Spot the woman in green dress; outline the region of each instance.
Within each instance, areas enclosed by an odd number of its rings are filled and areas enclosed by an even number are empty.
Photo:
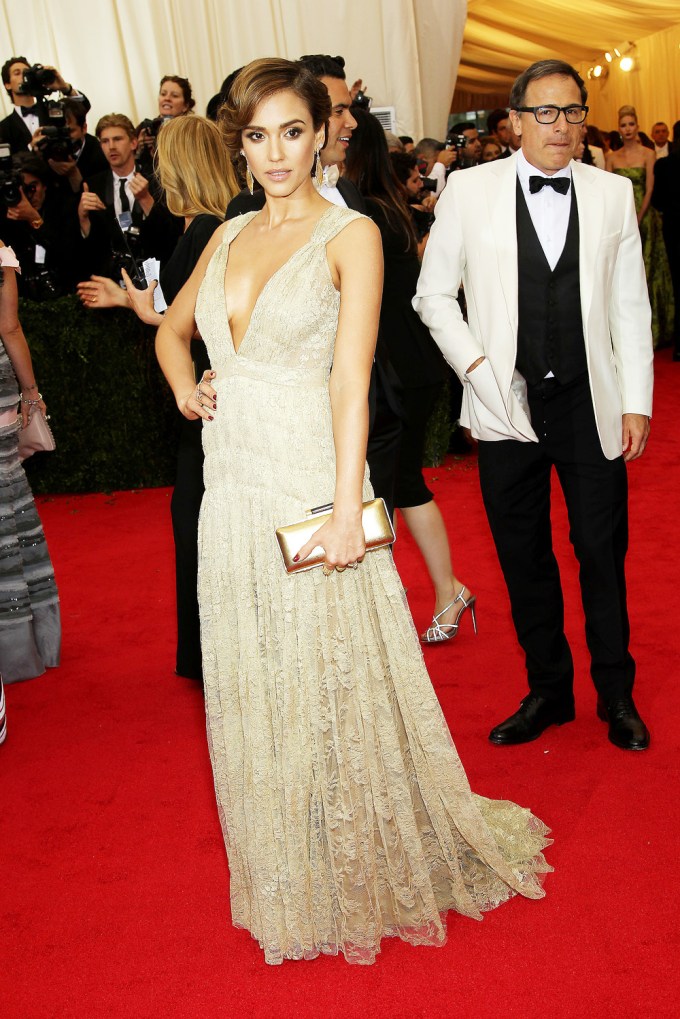
[[[636,110],[631,106],[624,106],[619,109],[619,131],[624,145],[616,151],[610,151],[606,157],[606,170],[624,175],[630,179],[633,186],[651,306],[654,347],[670,344],[673,334],[674,304],[671,277],[662,232],[661,216],[651,205],[654,176],[655,153],[640,141]]]

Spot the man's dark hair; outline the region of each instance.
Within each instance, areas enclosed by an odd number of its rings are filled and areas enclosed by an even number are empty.
[[[515,110],[525,105],[526,92],[530,84],[545,77],[557,75],[570,78],[579,86],[582,104],[586,105],[588,93],[584,81],[576,70],[569,63],[555,59],[546,59],[533,64],[518,76],[513,84],[510,94],[510,108]]]
[[[414,152],[390,152],[390,158],[395,174],[397,178],[402,184],[406,184],[411,174],[418,166],[418,158]]]
[[[345,64],[344,58],[340,56],[331,57],[331,55],[317,54],[315,55],[308,55],[300,57],[297,63],[302,65],[313,74],[317,77],[329,77],[342,80],[346,80],[346,75],[344,70]]]
[[[82,101],[70,99],[66,99],[62,101],[62,108],[65,115],[71,115],[77,125],[81,128],[85,127],[87,112]]]
[[[50,181],[51,172],[49,167],[40,155],[30,152],[23,152],[15,155],[12,160],[14,168],[21,173],[29,173],[39,179],[43,185],[48,185]]]
[[[450,133],[458,135],[463,133],[466,130],[477,130],[475,123],[470,121],[464,122],[458,122],[450,129]]]
[[[206,110],[206,118],[215,122],[217,122],[220,108],[227,100],[233,84],[241,70],[243,70],[243,65],[230,73],[223,81],[218,93],[213,96],[209,101]]]
[[[398,136],[400,141],[404,144],[412,144],[414,143],[414,139],[412,137],[403,135],[405,136]]]
[[[672,145],[674,151],[680,151],[680,119],[673,124],[672,133]]]
[[[488,133],[496,135],[498,124],[503,120],[509,119],[507,109],[495,108],[488,116],[486,121]]]
[[[28,60],[23,56],[14,56],[5,61],[2,67],[1,71],[3,84],[6,86],[10,83],[10,68],[15,64],[22,63],[29,67],[31,66]]]
[[[667,128],[669,126],[664,122],[658,121],[653,124],[652,129],[653,130],[658,126],[663,126]]]

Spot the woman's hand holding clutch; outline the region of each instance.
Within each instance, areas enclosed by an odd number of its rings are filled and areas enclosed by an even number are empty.
[[[357,515],[346,518],[336,518],[334,511],[329,520],[318,529],[300,550],[294,561],[304,561],[314,549],[320,546],[324,549],[324,573],[328,575],[335,570],[342,573],[348,566],[353,568],[364,559],[366,548],[360,508]]]

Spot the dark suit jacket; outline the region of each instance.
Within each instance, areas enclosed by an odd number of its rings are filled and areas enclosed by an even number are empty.
[[[680,151],[657,160],[654,166],[654,188],[652,196],[652,204],[664,216],[664,228],[671,222],[676,229],[680,229]]]
[[[95,174],[87,181],[89,189],[97,194],[106,206],[106,210],[90,213],[91,231],[84,244],[89,274],[95,273],[118,278],[119,273],[111,257],[112,250],[121,250],[121,232],[114,212],[114,188],[113,175],[107,163],[107,169],[103,172]],[[143,260],[148,257],[156,257],[163,263],[168,261],[183,230],[183,221],[171,215],[165,205],[159,183],[153,177],[149,187],[155,203],[149,215],[146,219],[140,206],[135,200],[131,211],[132,223],[139,231],[138,250],[134,252]]]
[[[31,133],[25,122],[23,116],[14,111],[0,122],[0,141],[10,145],[11,154],[27,151],[31,140]],[[47,112],[47,105],[45,99],[37,99],[32,111],[37,115],[41,126],[50,122]],[[77,100],[82,102],[86,112],[90,110],[90,101],[83,95]]]
[[[85,137],[84,145],[77,160],[77,165],[83,179],[89,183],[90,178],[94,176],[108,170],[108,164],[97,138],[88,133]]]

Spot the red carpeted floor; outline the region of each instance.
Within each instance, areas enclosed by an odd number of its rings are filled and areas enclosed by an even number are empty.
[[[480,635],[474,639],[469,620],[451,645],[427,650],[432,677],[474,789],[491,797],[507,797],[529,806],[554,829],[546,898],[539,903],[515,899],[478,923],[452,914],[445,948],[418,948],[387,940],[373,968],[349,967],[341,957],[267,967],[254,940],[230,925],[227,867],[213,796],[200,691],[173,674],[173,572],[168,490],[40,500],[40,506],[61,592],[64,629],[63,665],[39,679],[7,689],[9,740],[0,750],[1,1019],[258,1019],[266,1017],[429,1019],[436,1017],[661,1017],[677,1015],[680,887],[676,861],[680,823],[678,751],[680,721],[677,550],[680,368],[665,352],[658,356],[657,402],[651,444],[643,460],[631,465],[631,538],[629,600],[638,670],[637,702],[652,731],[653,747],[642,755],[619,751],[607,742],[587,672],[575,567],[566,538],[563,508],[556,499],[557,544],[567,598],[568,629],[577,662],[577,720],[525,747],[496,748],[485,739],[490,727],[513,709],[524,692],[522,659],[513,639],[508,607],[481,505],[474,457],[451,461],[429,475],[450,529],[457,571],[478,595]],[[419,629],[428,621],[432,602],[421,564],[402,526],[395,552]]]

